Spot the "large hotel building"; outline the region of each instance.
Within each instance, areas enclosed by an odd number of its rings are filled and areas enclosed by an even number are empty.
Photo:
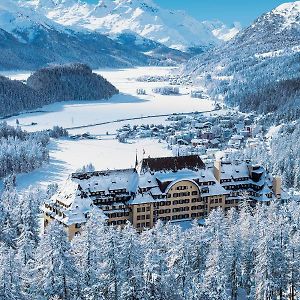
[[[272,177],[261,165],[253,165],[247,162],[216,161],[213,167],[208,169],[198,155],[187,156],[152,158],[147,158],[136,164],[136,168],[117,170],[109,170],[86,173],[74,173],[52,198],[43,207],[45,226],[54,219],[63,224],[66,228],[70,239],[81,231],[83,226],[87,219],[92,208],[98,207],[109,225],[118,225],[122,226],[129,221],[138,230],[153,227],[158,220],[169,222],[189,221],[194,219],[203,220],[212,210],[221,207],[225,212],[233,207],[238,207],[241,201],[247,200],[253,205],[260,201],[268,204],[273,200],[281,198],[281,181],[279,177]]]

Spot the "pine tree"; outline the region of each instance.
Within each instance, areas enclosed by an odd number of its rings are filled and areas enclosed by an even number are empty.
[[[82,294],[84,294],[87,299],[99,300],[104,299],[104,295],[106,287],[101,279],[101,263],[103,256],[101,252],[102,246],[99,237],[106,234],[106,230],[103,221],[103,217],[98,213],[98,209],[93,209],[90,214],[90,217],[83,229],[82,233],[74,238],[72,242],[72,252],[74,256],[77,267],[81,275],[80,278],[80,286],[82,290]]]
[[[80,293],[78,285],[78,272],[76,268],[74,260],[70,253],[70,243],[68,242],[66,233],[62,227],[56,222],[51,222],[47,229],[36,250],[35,260],[33,266],[35,267],[30,271],[34,279],[31,283],[31,287],[29,291],[36,297],[43,297],[48,298],[57,296],[65,300],[75,299],[80,299]]]
[[[228,289],[228,275],[229,271],[226,265],[225,255],[224,250],[223,243],[218,236],[215,236],[210,243],[209,253],[207,255],[206,264],[206,268],[204,276],[203,293],[203,299],[212,300],[229,300]]]
[[[21,288],[21,278],[20,276],[21,266],[16,258],[16,254],[15,250],[0,243],[0,300],[24,299]]]

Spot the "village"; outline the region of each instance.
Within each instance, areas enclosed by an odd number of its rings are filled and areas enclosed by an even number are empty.
[[[210,113],[203,113],[197,112],[184,115],[178,114],[174,114],[166,118],[165,123],[157,125],[151,124],[133,125],[127,124],[118,129],[116,138],[120,142],[125,143],[134,140],[145,138],[152,138],[156,139],[160,142],[167,142],[168,148],[172,150],[174,156],[197,154],[202,158],[205,163],[209,163],[216,159],[216,155],[222,151],[224,154],[240,150],[246,147],[251,147],[255,148],[258,145],[265,139],[264,135],[265,131],[263,126],[259,125],[256,116],[252,114],[243,114],[230,109],[223,109],[214,111]]]

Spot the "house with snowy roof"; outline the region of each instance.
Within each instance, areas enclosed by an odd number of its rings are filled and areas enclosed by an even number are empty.
[[[261,166],[253,166],[248,162],[239,162],[217,161],[212,168],[208,168],[197,154],[188,156],[145,158],[140,162],[136,161],[135,168],[78,173],[73,173],[55,195],[43,205],[44,219],[44,225],[47,226],[52,220],[56,220],[67,228],[70,239],[81,231],[84,224],[89,216],[89,212],[94,208],[98,208],[107,224],[123,226],[129,221],[138,230],[153,227],[158,220],[167,222],[190,221],[194,219],[203,219],[214,209],[221,208],[226,211],[233,207],[238,207],[241,201],[247,199],[253,206],[258,202],[268,203],[281,197],[281,187],[280,178],[274,178]]]

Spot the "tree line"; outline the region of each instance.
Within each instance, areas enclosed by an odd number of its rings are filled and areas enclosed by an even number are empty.
[[[39,214],[38,205],[53,194],[55,187],[45,192],[33,190],[18,194],[14,190],[13,185],[7,184],[1,198],[0,221],[2,230],[0,236],[0,298],[4,300],[19,299],[81,299],[85,300],[98,299],[105,300],[128,299],[174,299],[205,300],[252,299],[260,300],[295,299],[300,298],[300,205],[295,200],[285,204],[273,203],[269,206],[258,206],[255,210],[243,204],[240,211],[232,210],[226,215],[220,210],[214,210],[206,220],[206,225],[200,227],[195,221],[190,228],[185,230],[175,225],[159,223],[152,229],[139,233],[128,223],[124,229],[105,225],[96,208],[93,209],[82,233],[74,238],[71,242],[67,240],[65,228],[56,222],[51,222],[43,236],[39,235]]]
[[[4,178],[7,176],[20,173],[25,173],[33,171],[49,161],[49,152],[48,145],[50,141],[50,138],[68,137],[68,132],[63,128],[55,125],[52,129],[45,131],[30,133],[23,130],[19,126],[15,127],[11,126],[4,122],[0,124],[0,178]]]
[[[89,66],[82,64],[67,64],[54,66],[38,70],[29,77],[26,83],[0,76],[0,117],[6,117],[28,110],[36,109],[48,104],[61,101],[80,100],[95,100],[108,99],[119,92],[114,86],[101,76],[92,72]]]

